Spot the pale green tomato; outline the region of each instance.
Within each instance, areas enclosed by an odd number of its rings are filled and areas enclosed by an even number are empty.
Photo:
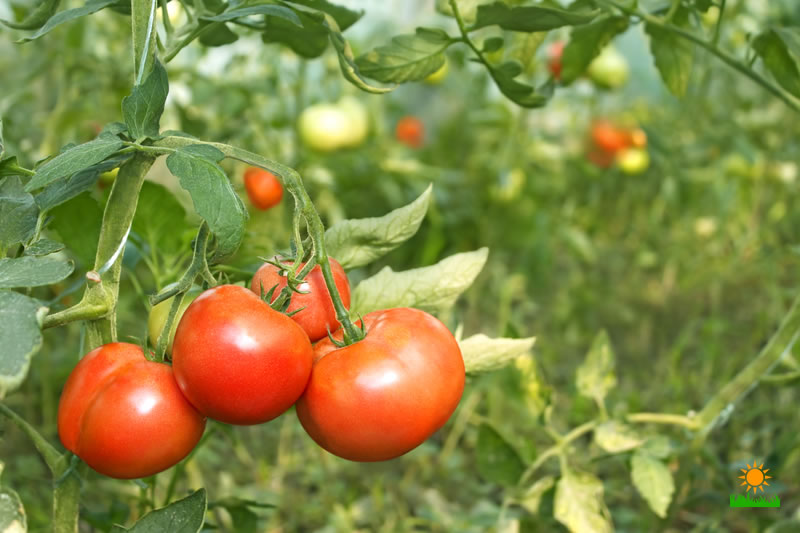
[[[629,175],[634,175],[642,173],[649,167],[650,161],[649,153],[645,150],[640,148],[630,148],[620,151],[617,156],[616,162],[621,171]]]
[[[592,81],[599,87],[610,89],[616,89],[622,86],[627,82],[629,75],[629,67],[626,58],[617,51],[614,47],[609,45],[590,63],[587,72]]]
[[[158,338],[165,326],[174,297],[171,297],[152,307],[148,319],[148,327],[149,339],[152,347],[156,347],[158,342]],[[173,322],[168,341],[167,353],[171,353],[172,351],[174,337],[177,326],[181,318],[185,311],[191,303],[202,292],[198,290],[190,290],[184,297]]]
[[[438,85],[442,83],[446,77],[449,71],[449,66],[447,61],[445,60],[441,67],[425,78],[424,81],[425,82],[432,85]]]
[[[337,106],[347,115],[348,127],[342,143],[343,147],[353,148],[361,145],[365,140],[368,134],[369,128],[369,117],[365,107],[357,98],[350,96],[345,96],[338,101]]]
[[[347,113],[337,105],[326,103],[309,106],[301,113],[298,123],[299,132],[303,142],[313,149],[321,151],[333,151],[343,146],[352,136],[350,123]]]

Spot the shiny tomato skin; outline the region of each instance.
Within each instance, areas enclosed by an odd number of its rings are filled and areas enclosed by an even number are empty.
[[[230,424],[251,425],[272,420],[290,408],[302,393],[310,375],[313,352],[308,337],[302,329],[288,317],[274,310],[247,288],[234,285],[221,285],[203,292],[186,310],[176,330],[172,354],[175,376],[179,386],[186,397],[199,411],[210,418]]]
[[[261,210],[266,210],[279,204],[283,195],[283,188],[278,178],[272,173],[257,167],[249,167],[244,174],[244,182],[246,191],[251,202],[255,207]]]
[[[407,116],[400,119],[396,125],[395,134],[398,141],[412,148],[418,148],[422,147],[424,139],[424,125],[419,118],[412,116]]]
[[[440,321],[423,311],[407,308],[398,308],[369,313],[364,318],[367,334],[365,339],[340,349],[327,338],[315,345],[315,362],[309,384],[296,406],[298,418],[307,432],[321,447],[338,456],[353,461],[370,462],[392,459],[414,449],[445,424],[459,403],[464,388],[465,370],[460,348],[454,337]],[[342,338],[340,330],[334,337]]]
[[[302,309],[290,317],[307,333],[311,342],[315,342],[327,335],[329,329],[333,333],[340,325],[336,318],[335,309],[331,300],[320,266],[316,265],[306,277],[299,288],[306,293],[293,293],[287,313]],[[286,273],[270,263],[266,263],[261,266],[252,279],[250,287],[255,294],[259,295],[268,293],[272,287],[277,285],[273,293],[272,301],[278,298],[281,291],[287,284]],[[340,264],[334,259],[330,257],[330,262],[335,284],[345,307],[349,309],[350,305],[350,286],[346,273]]]
[[[169,468],[187,456],[200,439],[205,427],[205,419],[185,398],[178,387],[170,365],[148,361],[139,346],[126,343],[110,343],[91,351],[76,365],[65,384],[58,409],[58,432],[63,445],[101,474],[120,479],[132,479],[150,476]]]

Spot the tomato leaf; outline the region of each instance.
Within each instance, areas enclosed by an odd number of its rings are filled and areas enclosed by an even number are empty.
[[[55,258],[28,256],[16,258],[0,258],[0,289],[30,287],[48,285],[62,280],[69,276],[74,269],[73,262]]]
[[[68,178],[56,181],[47,186],[35,196],[36,202],[42,211],[48,211],[55,207],[68,201],[85,191],[93,187],[97,181],[101,173],[109,171],[122,165],[130,156],[126,155],[113,157],[92,166],[75,174]]]
[[[153,65],[153,69],[141,85],[134,86],[130,95],[123,98],[122,103],[122,111],[130,136],[135,139],[152,138],[158,136],[160,119],[163,112],[169,88],[166,70],[157,59]]]
[[[513,486],[518,482],[525,468],[524,463],[518,453],[497,430],[490,425],[483,423],[479,428],[476,449],[476,465],[479,474],[488,481],[502,485]]]
[[[36,204],[32,195],[26,192],[19,177],[11,176],[0,182],[0,235],[0,256],[4,256],[6,250],[13,245],[26,242],[33,237],[35,230],[39,213],[39,209]]]
[[[346,30],[362,17],[364,13],[363,11],[357,11],[331,3],[325,0],[289,0],[288,4],[295,4],[305,6],[328,14],[332,16],[342,31]]]
[[[773,29],[782,39],[790,53],[794,56],[795,60],[800,59],[800,27],[775,27]]]
[[[35,257],[45,256],[63,250],[65,246],[64,244],[48,239],[40,239],[24,249],[24,255],[29,256],[37,256]]]
[[[753,42],[753,48],[761,58],[765,66],[781,87],[794,96],[800,98],[800,74],[797,63],[791,55],[782,34],[771,28],[757,36]]]
[[[628,28],[629,22],[628,17],[618,16],[612,16],[599,19],[589,24],[572,28],[570,39],[563,51],[561,79],[564,84],[569,84],[585,72],[591,62],[611,40],[615,36]]]
[[[476,21],[469,30],[473,30],[489,26],[496,25],[505,30],[524,32],[532,32],[547,31],[565,26],[571,26],[585,24],[592,21],[598,14],[599,10],[585,11],[571,11],[545,5],[519,6],[511,7],[502,2],[497,2],[490,4],[484,4],[477,7]]]
[[[650,24],[645,24],[645,30],[650,36],[650,46],[654,59],[655,64],[665,84],[672,94],[681,98],[686,92],[690,78],[694,59],[694,45],[690,42],[663,28]],[[672,24],[682,28],[690,28],[690,11],[685,8],[678,8],[672,20]]]
[[[328,30],[330,41],[337,53],[339,59],[340,69],[346,80],[358,88],[366,92],[374,94],[380,94],[390,92],[392,88],[383,88],[372,85],[365,80],[359,69],[350,45],[346,40],[340,30],[334,18],[330,15],[324,13],[324,22],[325,26]]]
[[[297,13],[288,7],[268,4],[262,4],[243,7],[235,6],[217,15],[211,16],[201,16],[199,19],[214,22],[223,22],[254,15],[265,15],[282,19],[290,23],[296,27],[302,28],[304,25]]]
[[[280,17],[266,16],[265,21],[266,28],[262,35],[262,41],[266,43],[281,43],[287,46],[300,56],[310,59],[320,56],[328,46],[328,31],[318,18],[299,10],[296,14],[303,27],[299,28],[294,23]]]
[[[225,157],[221,151],[207,144],[193,144],[179,149],[167,157],[166,164],[172,174],[179,178],[181,186],[190,193],[196,211],[207,222],[212,233],[216,235],[217,244],[215,259],[219,260],[229,256],[235,252],[244,237],[244,226],[248,215],[245,207],[222,169],[216,162]]]
[[[532,514],[538,514],[541,501],[545,493],[552,489],[555,485],[555,477],[547,475],[534,482],[517,501],[518,504]]]
[[[520,82],[514,79],[524,71],[521,63],[517,61],[511,60],[496,66],[486,65],[490,74],[503,94],[511,100],[523,107],[530,108],[535,108],[544,106],[553,94],[553,85],[549,82],[537,89],[529,85]]]
[[[112,533],[159,533],[168,531],[172,533],[198,533],[203,526],[207,507],[206,489],[200,489],[185,498],[175,501],[164,507],[151,511],[129,528],[116,525],[112,528]]]
[[[117,137],[107,133],[103,133],[92,141],[71,147],[40,166],[24,190],[31,191],[43,187],[55,181],[85,169],[109,157],[123,146],[123,142]]]
[[[166,187],[146,180],[142,186],[137,209],[132,224],[132,231],[142,238],[152,249],[161,251],[167,254],[176,253],[181,250],[184,243],[183,236],[190,228],[186,220],[186,212],[180,203]]]
[[[616,378],[614,374],[614,354],[605,331],[601,331],[595,338],[583,364],[576,371],[576,381],[578,390],[582,395],[595,400],[598,404],[602,403],[606,395],[616,384]]]
[[[61,0],[42,0],[37,7],[30,12],[22,21],[18,22],[7,21],[0,19],[0,23],[14,29],[31,30],[40,28],[43,25],[54,15],[58,8]]]
[[[597,426],[594,431],[594,442],[603,450],[610,453],[619,453],[631,450],[640,446],[645,440],[630,427],[616,420],[609,420]]]
[[[362,75],[386,83],[400,83],[421,80],[441,68],[445,61],[444,51],[453,42],[448,34],[442,30],[437,29],[417,28],[415,34],[400,35],[393,37],[390,44],[379,47],[355,59]]]
[[[496,370],[509,364],[519,357],[530,354],[536,339],[532,337],[522,339],[500,338],[491,338],[483,334],[476,334],[459,342],[467,373],[474,374]]]
[[[98,240],[102,224],[103,210],[95,199],[88,193],[78,195],[72,200],[61,205],[52,210],[53,220],[48,227],[56,232],[67,248],[86,268],[94,264]]]
[[[362,315],[375,310],[399,307],[412,307],[433,312],[446,310],[454,304],[459,295],[471,285],[484,266],[488,255],[488,248],[482,248],[476,251],[456,254],[446,258],[434,265],[395,273],[388,265],[375,275],[362,281],[352,293],[351,310]]]
[[[50,18],[39,30],[29,37],[20,39],[19,42],[28,42],[36,39],[48,33],[53,29],[63,23],[85,16],[92,14],[116,3],[119,0],[89,0],[84,6],[59,12]]]
[[[588,473],[566,470],[557,484],[554,502],[554,517],[571,531],[578,533],[588,532],[597,533],[612,533],[613,527],[609,512],[604,502],[603,494],[604,490],[601,480]]]
[[[661,518],[665,518],[667,510],[671,502],[675,487],[672,474],[667,466],[661,461],[649,454],[646,450],[642,449],[634,453],[631,460],[631,478],[635,487],[645,500],[653,512]]]
[[[32,356],[37,353],[42,344],[41,323],[48,310],[38,301],[16,292],[4,290],[0,290],[0,344],[3,348],[3,355],[0,359],[0,398],[10,391],[18,387],[26,377]],[[0,511],[0,517],[5,515]]]
[[[410,238],[417,232],[430,204],[432,186],[429,186],[416,200],[381,217],[341,221],[328,228],[325,234],[326,247],[330,256],[335,258],[346,270],[366,265],[391,251]]]

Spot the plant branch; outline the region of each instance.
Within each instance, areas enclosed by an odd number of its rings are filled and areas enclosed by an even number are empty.
[[[693,418],[683,415],[659,413],[633,413],[626,416],[627,421],[635,423],[649,423],[681,426],[691,430],[698,429],[697,421]]]
[[[4,404],[0,403],[0,413],[10,420],[21,430],[25,433],[32,442],[48,467],[51,473],[55,475],[57,471],[59,462],[61,455],[37,430],[7,406]]]
[[[72,322],[84,320],[94,320],[99,319],[107,315],[109,310],[108,306],[101,304],[95,304],[82,300],[78,304],[58,312],[46,316],[43,323],[43,329],[61,326]]]
[[[550,447],[537,457],[536,461],[529,466],[520,478],[519,485],[525,484],[534,473],[550,458],[556,456],[560,456],[569,444],[586,434],[594,430],[598,421],[590,421],[578,426],[561,438],[558,444]]]

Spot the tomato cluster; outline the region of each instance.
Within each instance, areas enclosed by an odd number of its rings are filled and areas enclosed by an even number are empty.
[[[639,128],[623,128],[607,120],[597,120],[591,126],[589,146],[587,157],[590,161],[601,168],[607,168],[615,164],[623,172],[627,174],[638,174],[646,170],[649,165],[649,155],[646,149],[647,143],[647,137],[645,132]]]
[[[178,314],[179,322],[169,345],[173,365],[149,360],[140,346],[111,342],[88,353],[77,365],[66,382],[59,406],[58,429],[62,444],[100,473],[117,478],[137,478],[153,475],[183,460],[201,439],[207,418],[238,425],[260,424],[278,417],[296,403],[299,420],[313,440],[333,454],[354,461],[378,461],[394,458],[415,448],[446,423],[461,399],[465,376],[464,363],[456,339],[440,321],[423,311],[407,308],[390,309],[367,314],[360,325],[367,335],[351,345],[343,343],[343,335],[321,267],[317,264],[293,289],[284,313],[271,307],[288,284],[289,263],[277,261],[265,263],[253,276],[249,289],[238,285],[221,285],[185,297]],[[171,301],[167,300],[152,309],[149,323],[151,343],[155,344],[164,328]],[[337,261],[330,259],[333,281],[345,307],[350,307],[350,288],[346,273]]]

